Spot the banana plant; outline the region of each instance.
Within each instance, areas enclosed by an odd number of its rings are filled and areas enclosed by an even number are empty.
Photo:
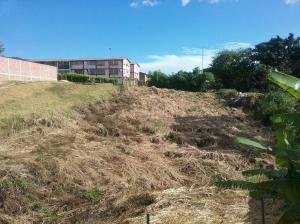
[[[266,177],[264,181],[254,183],[254,182],[238,180],[217,181],[216,185],[220,187],[233,189],[235,188],[248,190],[255,196],[263,198],[277,198],[283,200],[287,204],[278,224],[292,224],[300,222],[300,113],[288,113],[276,115],[270,118],[277,130],[276,133],[276,144],[272,146],[267,146],[255,141],[241,137],[236,138],[235,143],[245,145],[254,148],[259,151],[273,155],[276,160],[275,168],[262,168],[244,171],[242,174],[247,177],[261,175]],[[300,80],[294,77],[278,72],[271,72],[269,75],[269,80],[288,92],[299,100],[300,98]]]

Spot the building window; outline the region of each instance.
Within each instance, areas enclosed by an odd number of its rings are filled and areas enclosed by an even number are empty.
[[[74,65],[83,65],[83,62],[81,61],[71,61],[71,66]]]
[[[113,66],[118,65],[118,61],[116,60],[110,60],[109,63],[110,66]]]
[[[88,61],[87,60],[86,65],[91,65],[96,66],[97,62],[95,61]]]
[[[114,69],[109,69],[109,74],[112,75],[118,75],[119,73],[119,69],[116,69],[112,68]]]
[[[70,66],[69,62],[58,62],[58,69],[66,69],[64,70],[69,69],[70,69],[69,64]]]
[[[70,63],[71,67],[72,70],[73,68],[76,69],[81,69],[82,68],[83,70],[83,62],[81,61],[74,61]]]
[[[105,62],[107,61],[97,61],[96,65],[99,66],[105,66]]]
[[[88,72],[88,74],[95,75],[105,75],[105,69],[89,69]]]

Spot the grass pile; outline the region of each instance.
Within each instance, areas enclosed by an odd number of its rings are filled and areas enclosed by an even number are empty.
[[[6,95],[7,100],[2,100],[0,104],[5,111],[1,116],[2,120],[17,114],[23,119],[35,115],[35,121],[21,128],[7,130],[9,126],[3,125],[1,131],[3,137],[0,141],[0,184],[5,190],[0,191],[0,222],[12,223],[141,223],[147,211],[156,223],[215,223],[221,221],[228,223],[250,223],[259,218],[259,211],[246,193],[216,190],[213,186],[213,179],[217,176],[228,178],[238,178],[240,171],[252,166],[267,166],[273,163],[271,159],[263,155],[254,154],[233,144],[232,137],[237,134],[265,141],[270,140],[270,132],[251,120],[240,110],[223,106],[213,94],[205,93],[200,96],[195,93],[149,88],[135,88],[119,91],[111,85],[94,85],[90,86],[66,83],[16,83],[9,86],[0,86],[0,91]],[[51,110],[52,119],[44,118],[44,112]],[[268,214],[270,220],[276,219],[271,208]],[[26,95],[17,94],[27,88]],[[30,105],[35,105],[32,111]],[[12,105],[5,106],[13,101]]]

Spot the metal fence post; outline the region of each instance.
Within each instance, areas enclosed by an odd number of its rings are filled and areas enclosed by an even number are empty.
[[[264,201],[264,197],[261,197],[261,204],[262,218],[262,224],[265,224],[265,210]]]
[[[7,62],[8,70],[7,68],[8,74],[8,80],[12,79],[11,78],[11,76],[10,71],[11,73],[10,68],[10,60],[11,59],[7,58]]]
[[[146,217],[146,224],[150,224],[150,216],[147,212]]]

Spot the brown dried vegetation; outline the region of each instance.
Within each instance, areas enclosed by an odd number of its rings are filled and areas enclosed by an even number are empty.
[[[241,110],[225,107],[210,93],[199,95],[193,93],[152,88],[134,88],[112,96],[105,100],[99,98],[97,102],[73,105],[68,117],[54,112],[52,120],[41,120],[0,139],[0,160],[1,164],[0,177],[0,223],[142,223],[146,212],[150,212],[153,223],[256,223],[260,216],[259,206],[252,206],[254,202],[246,193],[220,190],[213,187],[213,177],[220,176],[227,178],[240,178],[240,171],[256,165],[268,166],[272,164],[271,159],[234,145],[231,138],[236,135],[248,136],[263,141],[268,141],[270,137],[269,131],[250,120]],[[273,219],[273,210],[269,209],[267,217]],[[56,125],[46,125],[53,120]]]

